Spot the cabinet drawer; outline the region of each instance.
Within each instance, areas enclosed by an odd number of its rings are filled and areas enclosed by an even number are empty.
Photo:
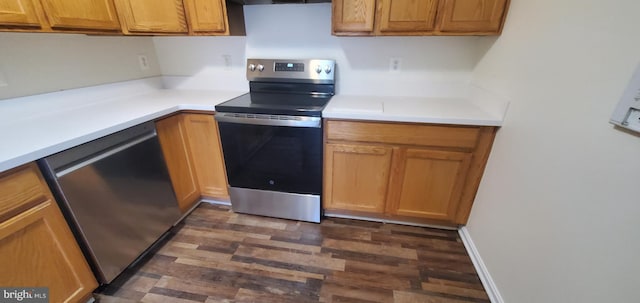
[[[337,140],[369,142],[440,147],[450,147],[467,148],[472,149],[476,146],[480,132],[480,127],[450,126],[444,126],[404,123],[360,122],[333,120],[328,120],[325,125],[328,140]]]
[[[9,218],[48,199],[49,197],[48,187],[40,175],[38,168],[35,164],[30,164],[11,170],[0,175],[0,222],[4,221]]]

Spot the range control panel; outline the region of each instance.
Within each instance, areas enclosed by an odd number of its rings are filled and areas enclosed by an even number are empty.
[[[303,82],[329,84],[335,83],[335,69],[336,65],[334,60],[326,59],[247,59],[247,79],[250,81],[272,81]]]
[[[640,132],[640,65],[638,65],[634,74],[615,110],[611,117],[610,122],[616,125],[632,130],[636,132]]]

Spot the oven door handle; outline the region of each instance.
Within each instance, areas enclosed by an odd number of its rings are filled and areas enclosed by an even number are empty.
[[[235,113],[221,113],[219,112],[215,114],[215,119],[220,122],[243,124],[275,126],[296,127],[321,128],[321,117],[296,116],[278,115],[257,114]]]

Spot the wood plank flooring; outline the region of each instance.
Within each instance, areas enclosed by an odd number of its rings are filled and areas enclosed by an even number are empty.
[[[192,212],[161,247],[96,295],[97,302],[166,302],[189,303],[199,302],[272,303],[304,303],[308,302],[347,303],[490,302],[456,231],[444,230],[334,218],[327,218],[318,224],[232,213],[228,207],[203,203]]]

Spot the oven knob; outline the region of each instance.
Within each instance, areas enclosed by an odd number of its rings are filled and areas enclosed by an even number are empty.
[[[264,70],[264,66],[261,64],[260,63],[257,67],[258,71],[262,72]]]
[[[331,66],[328,65],[324,67],[326,68],[324,69],[327,74],[331,73],[332,69]]]
[[[318,65],[315,70],[319,75],[322,71],[322,67]]]
[[[255,72],[256,66],[255,64],[254,64],[250,64],[249,66],[249,70],[253,72],[254,70]]]

